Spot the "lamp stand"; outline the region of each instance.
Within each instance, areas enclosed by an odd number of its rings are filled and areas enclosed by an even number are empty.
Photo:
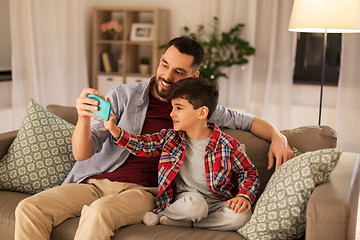
[[[319,114],[319,118],[318,125],[321,125],[321,121],[322,105],[323,90],[324,84],[325,72],[326,58],[327,40],[327,28],[325,28],[324,36],[323,51],[322,64],[321,81],[320,99]]]

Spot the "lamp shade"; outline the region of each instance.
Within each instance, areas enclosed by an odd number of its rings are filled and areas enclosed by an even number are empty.
[[[300,32],[310,32],[321,33],[325,32],[332,33],[351,33],[360,32],[360,0],[294,0],[289,27],[289,31]]]

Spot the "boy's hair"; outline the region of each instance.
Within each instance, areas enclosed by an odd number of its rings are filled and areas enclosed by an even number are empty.
[[[180,80],[173,84],[166,98],[170,101],[176,98],[182,98],[188,100],[191,105],[193,105],[194,109],[197,109],[203,106],[205,106],[210,110],[206,119],[210,119],[217,106],[218,100],[218,96],[219,94],[217,88],[206,80],[201,78],[190,77]]]
[[[177,37],[171,40],[168,43],[165,48],[164,52],[166,52],[166,50],[172,46],[174,46],[179,52],[195,57],[191,66],[195,69],[197,70],[200,66],[202,63],[204,59],[204,50],[202,46],[195,40],[191,38],[183,36],[181,37]]]

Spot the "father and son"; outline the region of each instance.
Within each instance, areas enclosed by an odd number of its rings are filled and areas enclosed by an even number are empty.
[[[256,169],[238,142],[220,131],[219,127],[224,127],[249,131],[258,136],[271,142],[268,156],[269,160],[268,168],[276,168],[294,156],[287,140],[271,123],[249,114],[232,111],[217,104],[218,90],[203,79],[199,78],[199,68],[204,58],[204,51],[198,42],[186,37],[176,37],[168,43],[161,58],[155,75],[147,82],[114,86],[107,94],[107,99],[112,105],[110,120],[106,121],[89,112],[98,110],[98,101],[87,97],[88,94],[100,95],[99,90],[88,88],[83,90],[76,103],[78,118],[72,138],[73,155],[77,161],[62,186],[46,190],[21,201],[16,209],[15,240],[49,239],[52,229],[67,219],[80,216],[80,222],[74,239],[110,239],[116,229],[131,224],[143,222],[147,225],[161,224],[229,231],[235,231],[245,224],[251,217],[251,207],[255,200],[259,182]]]

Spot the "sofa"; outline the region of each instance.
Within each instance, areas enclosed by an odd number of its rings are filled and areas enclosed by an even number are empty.
[[[356,230],[360,175],[359,171],[360,163],[360,155],[355,153],[343,152],[335,167],[326,181],[316,186],[306,204],[306,230],[301,239],[325,240],[334,239],[355,239]],[[117,240],[140,240],[144,239],[175,240],[179,239],[224,240],[239,240],[246,239],[236,232],[223,232],[200,229],[176,227],[160,225],[154,226],[145,226],[143,222],[118,229],[112,239]],[[336,148],[337,140],[337,134],[333,129],[327,126],[305,126],[281,132],[287,137],[290,145],[302,153],[315,151],[321,149]],[[260,181],[260,187],[258,198],[263,192],[274,170],[267,170],[267,155],[270,143],[250,133],[239,130],[221,129],[225,132],[244,144],[248,155],[258,170]],[[0,240],[10,240],[14,238],[15,208],[20,201],[31,195],[19,192],[1,190],[0,195]],[[53,228],[51,235],[51,240],[64,240],[73,239],[79,221],[78,217],[67,220],[60,225]],[[57,105],[47,105],[46,110],[72,124],[76,123],[77,117],[76,108]],[[0,160],[6,154],[11,144],[17,136],[18,130],[0,134]]]

